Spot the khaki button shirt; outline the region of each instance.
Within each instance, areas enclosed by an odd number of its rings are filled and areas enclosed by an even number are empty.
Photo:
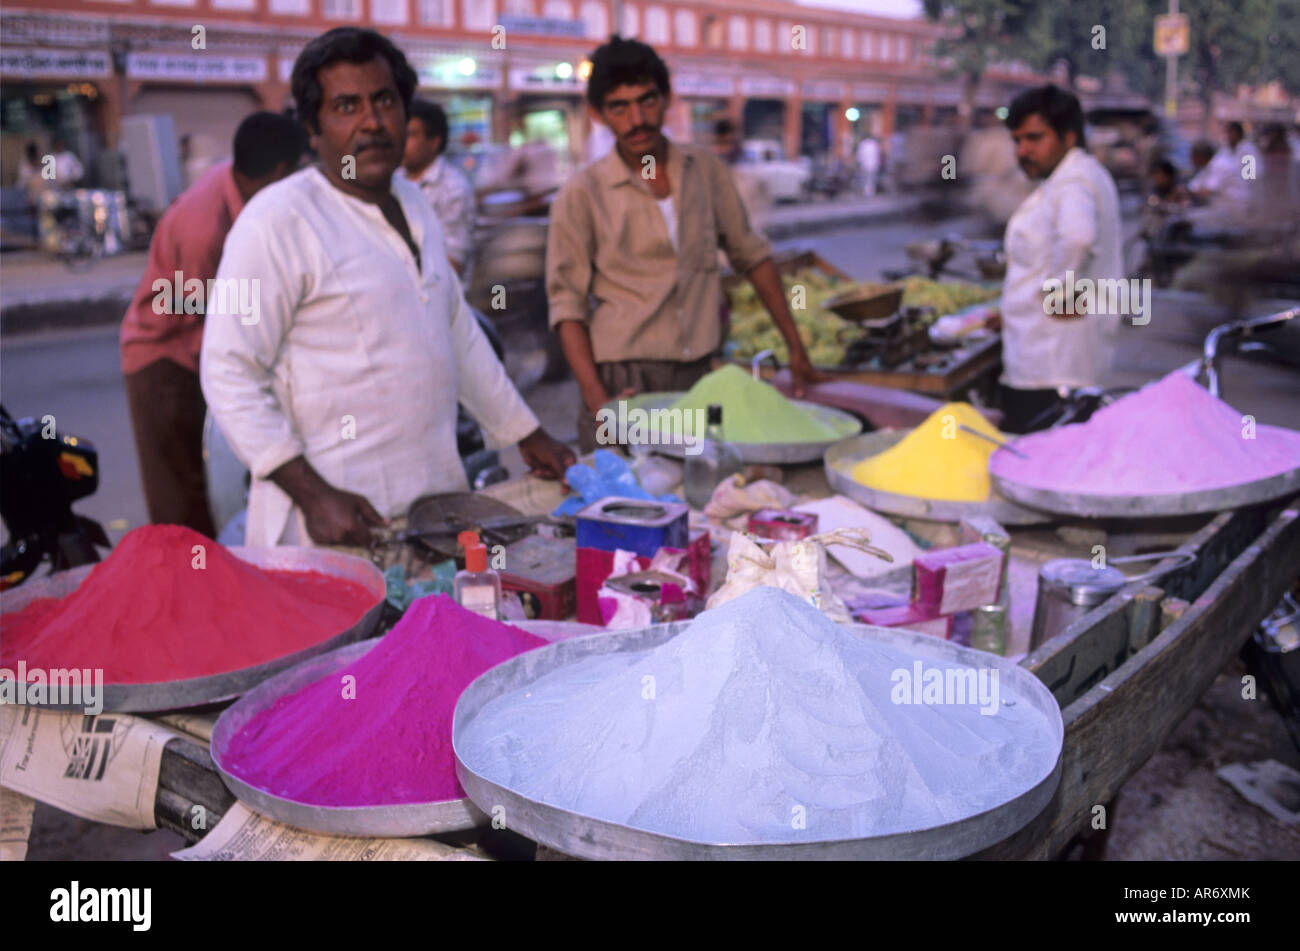
[[[677,252],[668,234],[666,222],[647,182],[623,162],[616,150],[574,175],[561,190],[551,210],[547,252],[546,277],[551,328],[566,320],[587,321],[596,363],[630,360],[692,361],[713,353],[721,345],[719,248],[738,273],[746,273],[772,254],[769,242],[753,230],[729,169],[708,148],[668,143],[668,169],[678,226]]]

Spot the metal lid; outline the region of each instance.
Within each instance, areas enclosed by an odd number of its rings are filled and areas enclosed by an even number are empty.
[[[1088,559],[1062,558],[1048,561],[1041,567],[1039,575],[1040,583],[1074,604],[1084,606],[1096,606],[1128,584],[1129,580],[1122,572],[1111,566],[1096,569]]]

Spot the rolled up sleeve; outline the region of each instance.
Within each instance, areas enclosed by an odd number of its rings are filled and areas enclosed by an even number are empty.
[[[594,233],[588,209],[578,188],[570,186],[561,190],[551,211],[546,254],[546,286],[551,329],[566,320],[589,321],[588,299],[593,277]]]
[[[515,444],[538,428],[540,423],[514,386],[467,303],[458,281],[448,268],[451,285],[451,331],[458,367],[458,399],[482,427],[488,448],[499,449]]]
[[[754,229],[730,169],[718,159],[709,162],[711,187],[722,247],[733,269],[739,273],[747,273],[764,260],[772,255],[772,247],[768,240]]]
[[[300,288],[289,272],[283,241],[272,243],[270,229],[258,229],[249,218],[240,218],[230,232],[216,279],[222,287],[238,287],[238,292],[212,295],[205,322],[200,364],[201,387],[210,410],[237,457],[248,467],[254,478],[263,479],[290,460],[304,453],[305,445],[278,401],[273,386],[277,357],[292,323]]]

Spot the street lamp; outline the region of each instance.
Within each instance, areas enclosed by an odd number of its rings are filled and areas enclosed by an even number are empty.
[[[476,63],[474,59],[470,57],[464,57],[458,62],[457,67],[459,73],[464,76],[472,76],[476,70]]]
[[[563,80],[569,79],[573,73],[573,68],[571,64],[567,62],[560,62],[555,68],[555,73],[557,77]]]

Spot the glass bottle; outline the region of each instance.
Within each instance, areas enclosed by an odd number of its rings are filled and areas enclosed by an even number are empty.
[[[701,510],[710,500],[717,485],[734,474],[743,471],[743,464],[736,449],[724,439],[722,420],[722,405],[710,404],[707,409],[707,421],[705,435],[698,454],[685,456],[684,491],[687,503],[694,509]]]
[[[495,620],[500,620],[502,595],[500,577],[497,572],[488,568],[486,545],[481,542],[476,532],[461,532],[457,539],[465,552],[466,568],[455,575],[453,585],[454,598],[460,605],[470,611]]]

